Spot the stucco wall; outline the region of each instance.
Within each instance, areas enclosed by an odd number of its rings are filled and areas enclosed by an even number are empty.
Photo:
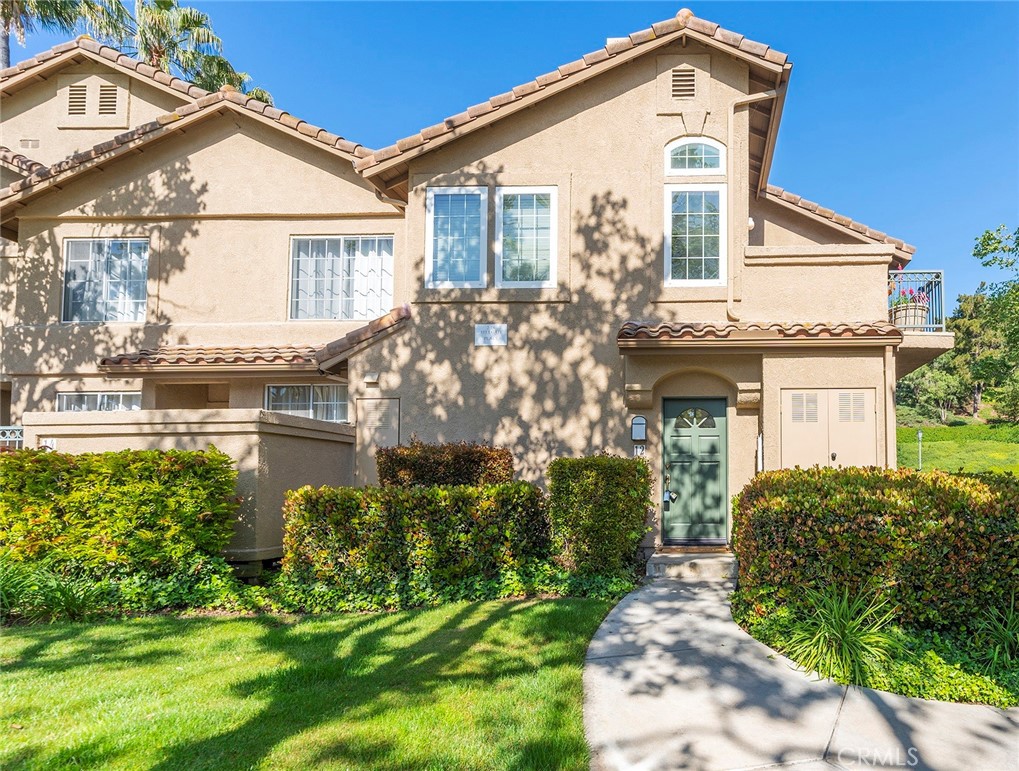
[[[285,491],[305,485],[350,485],[353,480],[353,431],[352,427],[256,410],[193,411],[189,410],[142,411],[113,413],[28,413],[23,416],[26,447],[36,447],[46,440],[58,451],[72,453],[112,451],[126,449],[207,449],[211,444],[234,459],[238,472],[237,489],[242,501],[235,526],[235,535],[224,555],[238,561],[278,558],[282,553],[282,507]]]
[[[175,95],[135,78],[116,72],[98,63],[89,63],[69,65],[49,75],[47,79],[26,87],[3,99],[0,127],[4,140],[2,144],[34,160],[49,165],[79,151],[88,149],[130,128],[154,120],[157,116],[171,112],[188,99],[182,95]],[[57,97],[64,78],[76,79],[98,76],[124,86],[128,93],[127,116],[121,127],[103,127],[60,128],[61,117],[66,111],[66,101]],[[39,147],[21,149],[20,139],[38,139]]]

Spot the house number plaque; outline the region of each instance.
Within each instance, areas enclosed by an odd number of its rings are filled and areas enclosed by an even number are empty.
[[[506,346],[508,341],[508,330],[506,324],[474,324],[475,346]]]

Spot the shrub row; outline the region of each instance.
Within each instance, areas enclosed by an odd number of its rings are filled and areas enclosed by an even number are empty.
[[[457,443],[429,444],[413,439],[409,444],[380,449],[375,453],[380,486],[386,487],[403,487],[449,485],[464,485],[477,486],[503,484],[512,481],[514,471],[512,453],[507,449],[465,442]]]
[[[77,455],[31,450],[0,454],[0,552],[8,562],[43,567],[54,574],[99,582],[112,580],[124,589],[123,596],[110,601],[142,609],[183,603],[196,586],[231,580],[228,566],[219,556],[232,534],[232,519],[237,507],[235,470],[230,457],[212,448],[207,451],[128,451]],[[208,591],[200,599],[208,601]]]
[[[767,472],[756,477],[733,502],[733,549],[738,559],[740,590],[746,597],[773,595],[781,600],[798,599],[804,588],[820,589],[831,583],[854,591],[887,590],[901,622],[922,627],[967,626],[994,609],[1003,611],[1019,588],[1019,479],[1008,474],[971,476],[906,470],[812,468]]]
[[[528,483],[518,482],[487,486],[339,488],[303,488],[288,493],[284,508],[285,521],[283,579],[292,586],[302,585],[316,591],[338,592],[360,600],[362,608],[407,607],[432,601],[437,593],[468,578],[494,579],[504,570],[516,569],[548,555],[548,533],[543,492]]]

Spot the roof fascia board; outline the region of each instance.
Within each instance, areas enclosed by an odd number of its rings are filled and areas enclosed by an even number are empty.
[[[897,346],[902,342],[902,334],[898,336],[864,336],[840,338],[745,338],[664,339],[652,340],[617,340],[617,345],[621,353],[625,355],[632,351],[636,353],[652,353],[656,351],[670,351],[677,348],[710,348],[740,349],[750,351],[762,348],[785,348],[799,350],[805,348],[851,347],[851,348]]]
[[[792,68],[792,64],[786,64],[784,70],[784,75],[777,76],[776,83],[777,98],[773,101],[765,143],[765,148],[762,158],[762,164],[758,179],[757,197],[760,197],[761,193],[766,187],[773,160],[781,118],[787,93],[789,76]]]

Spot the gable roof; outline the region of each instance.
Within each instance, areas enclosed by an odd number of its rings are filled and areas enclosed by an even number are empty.
[[[28,176],[35,172],[45,168],[44,164],[31,159],[4,146],[0,145],[0,166],[14,172],[23,177]]]
[[[387,194],[406,195],[405,184],[398,180],[407,173],[407,161],[437,148],[603,72],[674,41],[688,39],[699,42],[744,60],[751,65],[751,86],[766,89],[776,88],[786,81],[792,67],[787,55],[722,27],[715,23],[695,17],[689,9],[683,8],[676,16],[624,37],[610,39],[606,46],[468,109],[441,122],[374,152],[357,161],[355,168]],[[760,176],[766,177],[784,92],[779,92],[776,105],[761,102],[750,108],[758,117],[756,139],[761,145]]]
[[[336,340],[329,343],[316,352],[315,356],[320,372],[342,374],[347,360],[352,356],[386,336],[396,331],[410,320],[411,314],[410,306],[405,304]]]
[[[856,221],[846,216],[773,185],[768,184],[763,193],[762,198],[778,203],[792,209],[798,214],[806,213],[828,224],[833,224],[854,236],[875,242],[893,245],[905,261],[909,260],[916,251],[916,247],[901,240]]]
[[[59,44],[32,57],[0,71],[0,96],[7,97],[28,86],[48,78],[51,74],[71,64],[89,60],[103,64],[118,72],[131,76],[184,99],[195,99],[205,96],[210,93],[191,83],[171,75],[136,59],[112,47],[100,43],[83,34],[74,40]]]
[[[24,206],[27,200],[125,153],[137,151],[143,146],[174,133],[225,109],[250,116],[289,134],[333,152],[350,162],[369,153],[367,148],[304,121],[286,112],[239,93],[233,87],[225,86],[220,91],[183,105],[175,111],[123,133],[88,150],[77,153],[48,167],[37,169],[29,176],[0,190],[0,222],[6,222],[16,218],[17,210]]]

